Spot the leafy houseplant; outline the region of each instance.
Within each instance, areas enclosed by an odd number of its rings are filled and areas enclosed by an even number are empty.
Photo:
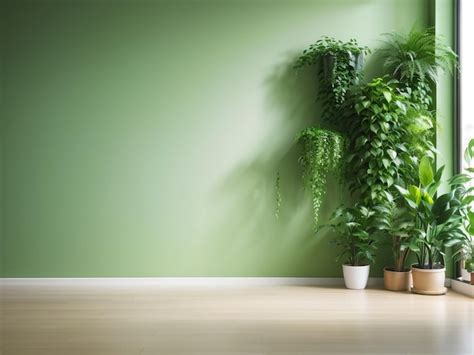
[[[411,187],[412,191],[417,194],[415,187],[418,182],[418,176],[412,173],[417,171],[417,166],[422,157],[428,154],[433,158],[435,150],[432,141],[435,113],[431,111],[432,97],[431,87],[437,80],[439,70],[450,71],[456,66],[456,54],[437,37],[433,28],[420,31],[414,29],[407,34],[387,33],[384,47],[378,51],[384,59],[385,68],[390,74],[392,87],[397,96],[403,104],[404,108],[395,118],[396,134],[391,136],[401,140],[391,149],[395,150],[400,160],[400,165],[388,168],[397,171],[395,184],[403,184]],[[385,200],[385,206],[378,208],[383,231],[392,241],[393,267],[384,269],[384,281],[386,289],[395,290],[406,290],[409,286],[409,273],[405,268],[407,258],[411,250],[417,250],[418,246],[416,235],[415,219],[410,216],[410,208],[400,204],[400,198],[394,198],[390,192],[391,179],[385,185],[383,180],[376,182],[375,186],[371,186],[366,193],[361,189],[362,195],[370,195],[369,199],[378,195]],[[356,155],[356,161],[363,161],[364,156],[371,156],[371,160],[375,159],[374,152],[370,150],[363,155]],[[358,182],[369,181],[364,177],[371,178],[363,169]],[[358,111],[367,104],[362,96],[358,101]],[[379,194],[381,186],[387,193]],[[376,171],[376,176],[384,176]],[[384,166],[379,166],[378,169],[384,170]],[[370,163],[377,168],[376,163]],[[377,169],[370,168],[370,172]],[[423,254],[418,257],[423,258]]]
[[[414,28],[407,34],[392,33],[386,34],[385,46],[378,51],[384,59],[384,66],[390,72],[392,77],[411,86],[418,83],[433,83],[437,81],[438,75],[438,70],[443,70],[452,71],[455,65],[457,57],[456,53],[448,46],[444,44],[440,38],[435,36],[435,28],[431,27],[423,30],[418,30]]]
[[[413,223],[406,209],[401,206],[398,198],[394,198],[392,193],[396,193],[395,184],[415,184],[417,180],[417,167],[421,156],[435,151],[430,139],[433,126],[430,116],[418,105],[413,103],[407,93],[399,89],[400,82],[383,77],[375,79],[360,88],[348,99],[349,104],[346,114],[350,135],[349,152],[346,162],[346,175],[351,192],[358,194],[365,205],[373,208],[378,217],[374,220],[378,228],[391,239],[393,259],[393,266],[384,268],[384,281],[386,289],[400,291],[409,289],[410,271],[404,268],[410,250],[408,246],[412,241],[410,230]],[[355,110],[355,115],[351,111],[351,104]]]
[[[335,119],[334,114],[337,110],[344,102],[350,87],[357,83],[362,75],[361,70],[363,62],[363,56],[369,53],[368,47],[360,47],[355,39],[345,42],[328,37],[323,37],[304,51],[296,63],[295,68],[299,68],[310,65],[320,64],[318,76],[320,84],[318,98],[323,104],[323,119]]]
[[[414,287],[414,292],[426,294],[441,294],[445,293],[444,283],[445,275],[444,251],[446,247],[459,245],[464,238],[463,218],[465,207],[459,199],[460,195],[456,187],[456,181],[452,179],[447,183],[452,187],[449,192],[438,196],[437,192],[441,183],[442,167],[434,174],[429,157],[424,157],[420,163],[419,168],[419,186],[410,185],[406,188],[397,186],[409,212],[413,218],[414,226],[412,233],[413,239],[409,246],[410,250],[415,253],[418,262],[412,267]]]
[[[466,272],[472,275],[464,276],[462,277],[468,280],[470,276],[471,284],[474,284],[474,213],[473,209],[474,195],[474,168],[473,164],[474,160],[474,139],[471,139],[466,148],[464,154],[464,158],[466,165],[465,173],[456,175],[451,179],[452,183],[456,186],[462,205],[466,207],[464,217],[466,234],[458,250],[453,255],[456,261],[463,261]],[[464,275],[464,270],[461,271]]]
[[[374,234],[371,233],[372,219],[375,218],[375,212],[359,204],[351,208],[338,208],[334,213],[327,227],[332,228],[339,236],[332,242],[342,249],[337,259],[339,261],[343,260],[343,270],[346,287],[352,289],[362,289],[366,288],[370,268],[369,264],[373,262],[376,249]]]
[[[389,237],[391,245],[393,264],[392,266],[384,268],[384,288],[392,291],[405,291],[409,290],[410,284],[410,277],[411,273],[410,269],[405,267],[410,251],[410,244],[413,243],[412,233],[414,226],[413,220],[407,209],[399,205],[390,192],[385,192],[387,199],[386,203],[375,207],[378,214],[377,222],[379,226],[381,233]]]
[[[471,285],[474,285],[474,239],[468,239],[465,240],[460,250],[461,252],[462,250],[461,259],[464,263],[464,269],[467,274],[468,274],[469,278],[468,278],[463,275],[463,279],[467,281],[470,281]],[[472,222],[470,222],[471,224],[472,226]]]
[[[350,191],[358,193],[366,205],[386,200],[384,191],[390,189],[401,179],[410,181],[413,177],[413,171],[418,161],[412,154],[406,140],[408,130],[404,122],[405,118],[410,107],[410,103],[406,97],[398,93],[396,89],[396,81],[388,81],[384,78],[376,78],[358,91],[353,97],[356,114],[348,123],[348,130],[351,136],[346,164]]]
[[[303,179],[306,184],[311,190],[314,222],[316,226],[319,218],[319,213],[323,196],[325,192],[328,173],[332,171],[338,176],[340,175],[345,142],[343,137],[339,134],[330,130],[318,128],[307,128],[298,135],[297,140],[303,149],[299,161],[303,169]]]
[[[436,36],[434,28],[429,28],[422,30],[418,30],[414,28],[407,34],[393,33],[386,34],[386,40],[384,46],[378,51],[384,60],[384,65],[390,76],[398,81],[400,90],[411,101],[417,112],[422,114],[425,118],[434,120],[434,113],[430,111],[432,100],[432,92],[431,88],[437,81],[439,72],[444,71],[453,72],[457,64],[457,56],[451,48],[443,43],[442,39]],[[429,137],[423,136],[423,132],[419,132],[412,137],[412,143],[418,145],[428,141]],[[418,124],[423,124],[423,122],[418,122]]]

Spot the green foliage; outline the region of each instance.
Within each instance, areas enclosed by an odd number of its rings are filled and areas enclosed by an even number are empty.
[[[357,266],[374,262],[376,248],[374,235],[371,231],[374,224],[373,220],[376,216],[375,212],[359,204],[351,208],[339,208],[334,212],[329,224],[325,226],[333,229],[337,234],[337,238],[333,240],[333,243],[341,248],[341,252],[338,256],[337,260],[353,266]]]
[[[404,83],[416,84],[420,82],[427,83],[436,83],[439,70],[448,71],[452,71],[455,66],[457,56],[453,50],[448,46],[442,43],[441,39],[436,36],[434,27],[423,30],[416,30],[414,27],[409,33],[405,34],[394,33],[386,34],[386,39],[384,47],[378,51],[383,56],[386,69],[390,72],[392,77]]]
[[[450,47],[442,43],[441,39],[436,37],[434,27],[422,30],[412,29],[408,34],[391,33],[386,35],[385,45],[378,51],[384,59],[385,68],[389,71],[391,76],[399,82],[399,91],[411,102],[412,110],[407,112],[407,119],[412,122],[404,122],[413,134],[409,135],[407,140],[417,157],[423,156],[425,151],[434,151],[431,139],[433,132],[432,127],[435,120],[435,113],[431,111],[432,97],[431,86],[436,82],[440,71],[452,72],[457,64],[457,56]]]
[[[441,172],[434,176],[429,159],[434,157],[435,149],[432,142],[434,131],[435,113],[431,111],[432,99],[431,85],[437,82],[438,71],[451,71],[456,65],[456,54],[436,37],[434,28],[419,31],[413,29],[407,34],[387,33],[385,45],[379,52],[384,59],[385,68],[389,71],[395,89],[404,109],[392,116],[392,124],[396,131],[395,138],[400,140],[392,149],[396,151],[401,163],[397,166],[386,168],[397,171],[395,183],[406,186],[402,200],[405,204],[400,204],[400,195],[395,193],[395,198],[385,200],[386,210],[380,212],[385,232],[392,240],[392,248],[395,271],[402,271],[410,250],[416,251],[419,265],[423,267],[426,262],[432,268],[433,259],[442,256],[445,241],[441,239],[453,236],[449,243],[455,243],[456,237],[461,237],[459,223],[453,221],[437,224],[444,219],[435,219],[430,208],[435,202],[435,194],[440,184]],[[422,223],[424,217],[432,217],[427,226]],[[390,186],[378,183],[390,194]],[[462,209],[452,209],[453,214],[462,214]],[[370,190],[372,197],[377,194],[372,186]],[[419,161],[419,175],[415,173]],[[370,159],[374,158],[373,152],[369,152]],[[444,210],[445,218],[450,214]],[[389,101],[390,96],[386,95],[385,100]],[[369,195],[362,190],[362,195]]]
[[[427,157],[423,157],[421,160],[419,167],[419,176],[420,182],[423,187],[426,187],[433,181],[434,177],[433,168],[432,170],[430,159]]]
[[[465,238],[462,239],[458,249],[454,252],[453,256],[456,261],[464,260],[466,268],[472,272],[474,268],[474,196],[474,139],[471,139],[466,148],[464,153],[464,157],[467,167],[464,173],[453,176],[450,180],[450,183],[456,187],[459,200],[465,208],[463,217],[465,230]]]
[[[418,160],[413,148],[408,143],[408,137],[412,134],[407,124],[407,115],[412,109],[411,103],[406,96],[397,91],[397,81],[388,81],[383,78],[377,78],[366,85],[362,86],[352,99],[356,114],[352,116],[347,125],[350,136],[349,151],[346,162],[347,170],[346,174],[350,190],[359,193],[361,198],[365,205],[386,201],[386,195],[382,192],[391,190],[394,184],[398,184],[402,181],[413,182],[416,178],[416,168]]]
[[[405,270],[406,261],[410,252],[410,246],[414,247],[414,240],[412,232],[415,225],[412,217],[406,207],[401,206],[391,193],[386,191],[386,201],[382,204],[375,206],[374,209],[377,214],[376,222],[381,234],[388,237],[391,243],[392,251],[393,265],[392,267],[393,271],[401,272]]]
[[[466,206],[463,200],[463,195],[459,185],[462,179],[453,178],[448,181],[450,192],[438,196],[437,194],[444,166],[434,173],[430,164],[426,164],[426,159],[419,169],[419,179],[424,181],[417,186],[411,185],[405,187],[396,186],[414,223],[410,233],[413,239],[408,248],[417,255],[417,267],[431,269],[444,263],[444,248],[460,245],[465,238],[464,219],[466,213]]]
[[[323,103],[323,119],[335,119],[334,115],[337,110],[344,102],[350,87],[357,83],[362,76],[361,69],[363,56],[369,53],[368,47],[360,47],[355,39],[345,42],[328,37],[324,37],[303,51],[294,68],[300,68],[305,66],[319,64],[320,66],[318,75],[320,84],[318,99]]]
[[[299,161],[303,169],[303,179],[305,183],[311,190],[314,221],[316,226],[319,218],[319,213],[323,197],[325,193],[328,173],[332,170],[336,175],[340,176],[342,165],[345,142],[344,138],[340,134],[326,129],[316,128],[307,128],[298,135],[297,140],[302,148],[302,152]]]
[[[465,246],[463,250],[464,252],[462,260],[466,261],[465,262],[465,267],[467,271],[471,273],[474,272],[474,242],[472,239],[471,242]]]
[[[280,174],[278,171],[276,181],[276,204],[275,217],[278,219],[280,215],[282,200],[281,189],[281,185]]]
[[[472,173],[474,173],[474,170],[471,164],[474,159],[474,139],[471,139],[464,153],[464,159],[466,163],[468,166],[468,171]]]

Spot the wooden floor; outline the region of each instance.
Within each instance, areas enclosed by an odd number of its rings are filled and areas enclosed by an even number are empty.
[[[168,287],[148,285],[79,285],[40,285],[3,285],[1,291],[2,355],[46,355],[106,354],[110,355],[181,354],[430,354],[474,354],[474,335],[473,324],[474,300],[451,291],[445,296],[424,296],[406,293],[394,293],[376,289],[353,291],[340,288],[267,286],[263,287]]]

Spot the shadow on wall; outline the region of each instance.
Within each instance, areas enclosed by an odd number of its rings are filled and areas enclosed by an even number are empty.
[[[329,234],[323,231],[315,237],[309,193],[302,186],[301,169],[298,162],[299,150],[295,143],[295,136],[303,128],[320,124],[319,117],[321,110],[315,99],[317,91],[316,82],[317,68],[311,67],[296,72],[293,66],[299,54],[289,53],[284,59],[266,78],[263,84],[267,93],[265,108],[274,122],[270,122],[266,125],[272,128],[263,139],[254,158],[241,164],[230,173],[216,189],[213,199],[219,207],[214,230],[208,232],[219,239],[204,247],[213,249],[226,265],[231,276],[242,274],[260,276],[339,276],[339,267],[334,267],[335,250],[328,245]],[[320,221],[326,221],[332,212],[341,202],[341,195],[337,183],[330,183],[320,216]],[[275,217],[276,207],[276,176],[280,171],[281,183],[282,205],[279,219]]]

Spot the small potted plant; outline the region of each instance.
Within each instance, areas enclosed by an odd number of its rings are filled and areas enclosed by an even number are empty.
[[[334,213],[328,226],[338,234],[333,243],[342,249],[337,259],[339,261],[343,261],[343,275],[346,288],[351,289],[365,289],[367,285],[370,269],[370,263],[373,263],[376,249],[374,236],[370,232],[372,223],[375,213],[362,205],[356,205],[355,207],[349,208],[338,208]]]
[[[434,295],[444,294],[447,290],[444,285],[445,279],[445,267],[444,252],[445,248],[459,245],[465,237],[464,226],[464,206],[459,199],[459,195],[452,178],[448,183],[452,187],[449,192],[438,196],[437,192],[441,182],[441,178],[444,166],[434,174],[429,157],[424,157],[421,161],[419,167],[419,186],[410,185],[406,188],[396,185],[416,226],[413,230],[412,241],[409,245],[410,250],[415,253],[418,262],[412,265],[413,286],[412,291],[416,293]]]
[[[398,205],[392,194],[386,190],[385,194],[387,199],[385,204],[373,208],[378,212],[378,217],[376,221],[383,235],[388,237],[390,241],[390,245],[392,253],[392,265],[384,267],[384,288],[391,291],[406,291],[410,290],[411,276],[411,269],[406,267],[406,262],[410,252],[410,246],[413,242],[413,230],[415,226],[412,218],[407,209]]]

